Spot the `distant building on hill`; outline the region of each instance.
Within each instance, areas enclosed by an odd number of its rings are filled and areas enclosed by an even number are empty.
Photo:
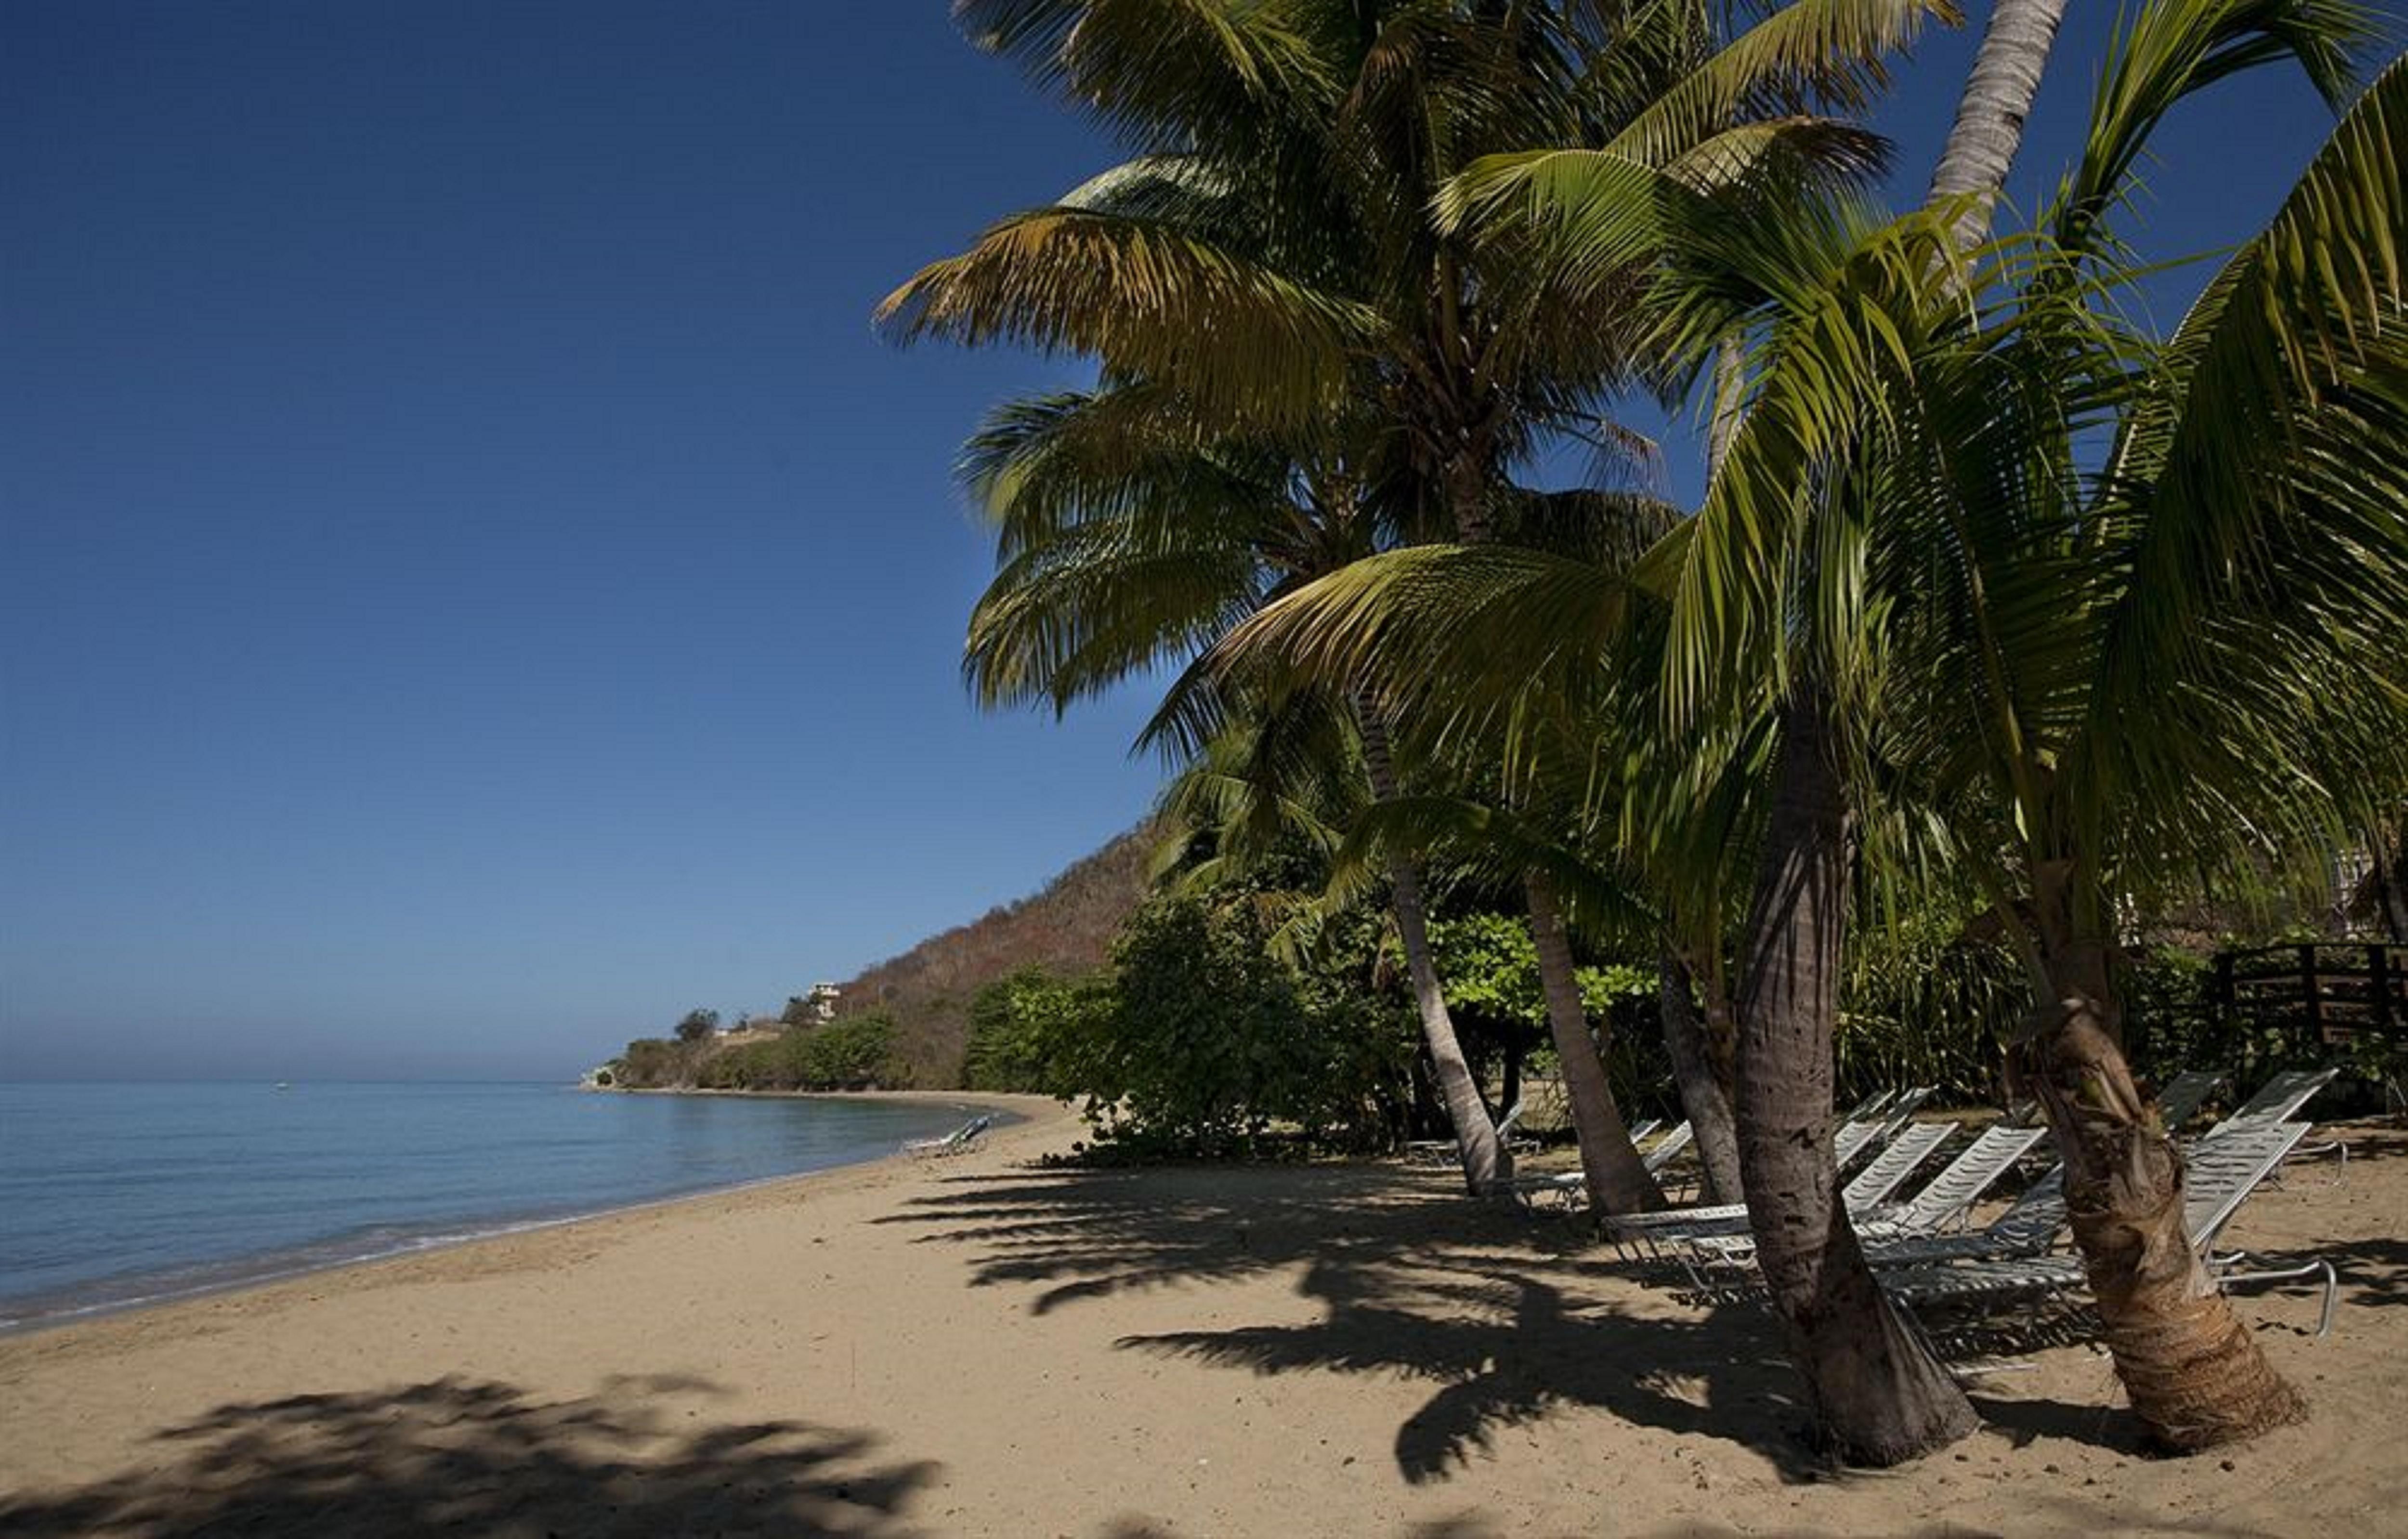
[[[823,982],[814,985],[805,999],[812,1017],[817,1024],[826,1024],[834,1019],[842,990],[837,984]]]

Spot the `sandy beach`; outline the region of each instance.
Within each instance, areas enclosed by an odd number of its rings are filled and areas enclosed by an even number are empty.
[[[1632,1279],[1560,1224],[1469,1210],[1439,1175],[1386,1164],[1076,1173],[1035,1165],[1080,1131],[1052,1102],[996,1097],[1029,1117],[960,1160],[890,1160],[0,1341],[0,1530],[12,1533],[1068,1535],[1109,1539],[1267,1534],[1417,1536],[2114,1533],[2380,1535],[2408,1530],[2408,1467],[2398,1422],[2408,1397],[2408,1136],[2381,1123],[2344,1126],[2353,1158],[2300,1164],[2246,1206],[2228,1238],[2266,1257],[2321,1250],[2344,1270],[2340,1327],[2317,1341],[2313,1290],[2251,1294],[2243,1312],[2314,1402],[2315,1419],[2226,1456],[2169,1462],[2137,1455],[2105,1356],[2085,1345],[2045,1346],[1975,1386],[1986,1431],[1903,1472],[1835,1475],[1799,1446],[1793,1383],[1757,1311],[1692,1307]]]

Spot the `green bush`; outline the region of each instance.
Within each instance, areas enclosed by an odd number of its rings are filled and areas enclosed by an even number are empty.
[[[1921,1085],[1937,1086],[1937,1105],[1975,1106],[2001,1103],[2004,1044],[2033,1003],[2029,979],[2004,945],[1963,938],[1964,915],[1936,909],[1904,917],[1893,927],[1862,926],[1853,936],[1842,981],[1836,1034],[1837,1101],[1842,1108],[1880,1091]]]
[[[1382,1137],[1406,1087],[1404,1066],[1409,1050],[1395,1012],[1364,989],[1300,975],[1272,956],[1255,906],[1242,899],[1217,906],[1194,899],[1155,899],[1133,915],[1115,946],[1111,977],[1056,997],[1039,1019],[1038,1054],[1052,1093],[1082,1096],[1104,1142],[1136,1153],[1211,1158],[1259,1151],[1275,1128],[1308,1143],[1353,1146]]]
[[[786,1030],[772,1038],[742,1045],[716,1055],[701,1066],[695,1080],[704,1087],[759,1090],[831,1090],[898,1086],[902,1079],[894,1060],[895,1028],[892,1019],[881,1014],[866,1014],[816,1028]]]
[[[989,1091],[1054,1093],[1063,1082],[1051,1058],[1071,1026],[1069,1013],[1081,1008],[1077,987],[1035,968],[1020,970],[978,990],[969,1009],[964,1079],[967,1088]]]

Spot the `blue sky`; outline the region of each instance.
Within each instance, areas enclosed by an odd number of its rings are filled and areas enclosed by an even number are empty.
[[[957,676],[962,622],[989,568],[989,550],[950,482],[953,453],[988,402],[1082,377],[1073,362],[884,344],[867,320],[883,292],[1000,213],[1047,198],[1111,161],[1111,148],[954,34],[939,2],[877,4],[0,3],[0,1076],[558,1076],[695,1007],[763,1010],[1026,892],[1143,814],[1159,773],[1125,753],[1145,701],[1108,700],[1068,720],[975,712]],[[2152,255],[2229,243],[2262,222],[2323,136],[2322,109],[2296,79],[2244,80],[2181,114],[2138,233]],[[1971,32],[1927,42],[1879,122],[1899,140],[1899,196],[1920,193],[1971,54]],[[2033,204],[2075,142],[2110,6],[2075,6],[2015,186]],[[1694,464],[1676,440],[1671,484],[1694,490]]]

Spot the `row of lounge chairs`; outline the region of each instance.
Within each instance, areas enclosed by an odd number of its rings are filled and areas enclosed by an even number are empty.
[[[1867,1256],[1891,1297],[1909,1306],[1978,1305],[2058,1298],[2079,1289],[2085,1279],[2077,1259],[2050,1254],[2068,1221],[2061,1166],[2051,1169],[1986,1225],[1967,1228],[1971,1208],[2044,1136],[2041,1129],[2002,1124],[1987,1129],[1909,1201],[1889,1206],[1882,1201],[1946,1139],[1948,1128],[1928,1124],[1897,1132],[1842,1194]],[[2310,1127],[2292,1118],[2337,1075],[2335,1070],[2279,1073],[2244,1104],[2186,1145],[2185,1225],[2191,1242],[2223,1282],[2237,1283],[2320,1277],[2325,1290],[2318,1334],[2330,1331],[2338,1278],[2325,1259],[2275,1270],[2245,1270],[2246,1255],[2216,1253],[2214,1243],[2247,1197],[2300,1147]],[[1716,1297],[1755,1292],[1754,1244],[1742,1208],[1725,1207],[1613,1216],[1600,1229],[1626,1254],[1675,1262],[1698,1294]],[[2161,1121],[2171,1131],[2187,1123],[2222,1079],[2214,1075],[2184,1075],[2170,1083],[2158,1102]],[[1869,1120],[1859,1115],[1842,1131],[1860,1128]],[[1843,1172],[1856,1156],[1841,1152]]]

